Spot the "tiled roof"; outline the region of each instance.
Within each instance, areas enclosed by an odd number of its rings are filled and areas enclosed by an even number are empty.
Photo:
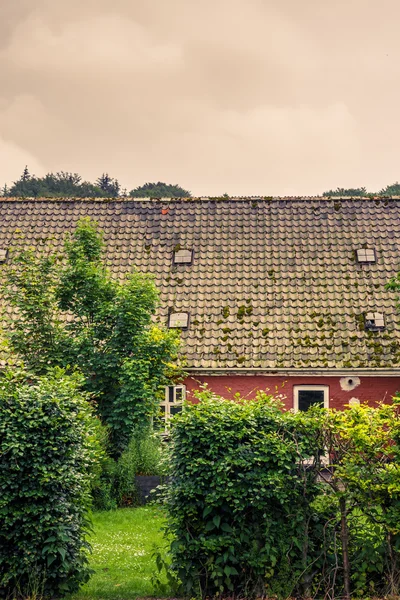
[[[65,232],[72,230],[81,216],[89,216],[97,221],[104,232],[107,246],[106,262],[117,277],[121,277],[134,266],[141,271],[153,273],[161,295],[161,304],[156,318],[166,324],[169,310],[190,313],[189,328],[181,333],[188,367],[263,368],[400,368],[400,328],[395,306],[396,293],[384,290],[385,283],[400,270],[400,199],[252,198],[199,199],[37,200],[0,199],[0,249],[23,244],[37,245],[44,237],[48,244],[60,248]],[[385,331],[369,332],[364,331],[363,316],[365,312],[384,313]],[[356,250],[364,246],[376,249],[376,263],[361,265],[356,260]],[[172,264],[173,251],[180,248],[194,250],[192,264]]]

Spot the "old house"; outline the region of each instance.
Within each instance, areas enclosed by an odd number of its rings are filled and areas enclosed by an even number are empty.
[[[168,326],[181,329],[188,376],[184,386],[167,388],[164,406],[167,414],[177,410],[183,397],[204,382],[227,398],[238,392],[251,396],[259,388],[283,394],[287,408],[304,409],[315,401],[334,408],[363,401],[389,400],[400,387],[400,318],[396,311],[396,294],[385,290],[386,282],[400,270],[400,199],[254,198],[142,199],[33,200],[5,198],[0,200],[0,260],[5,261],[10,246],[46,244],[60,248],[65,233],[72,230],[80,217],[88,216],[98,221],[107,245],[107,263],[117,277],[122,277],[133,267],[154,274],[161,298],[157,319]]]

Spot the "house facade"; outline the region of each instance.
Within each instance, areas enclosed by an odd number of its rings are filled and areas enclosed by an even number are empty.
[[[115,276],[122,279],[133,267],[153,275],[160,294],[160,306],[155,320],[182,331],[182,350],[188,375],[183,386],[166,389],[165,412],[173,412],[186,394],[189,398],[204,383],[221,395],[231,398],[236,393],[251,397],[260,389],[283,397],[286,407],[303,410],[315,402],[336,408],[361,402],[389,401],[400,388],[400,318],[396,310],[396,293],[385,290],[385,284],[400,271],[400,199],[341,198],[223,198],[157,199],[0,199],[0,261],[7,260],[7,251],[12,247],[47,245],[51,249],[61,249],[65,234],[73,230],[81,217],[91,217],[105,233],[106,263]]]

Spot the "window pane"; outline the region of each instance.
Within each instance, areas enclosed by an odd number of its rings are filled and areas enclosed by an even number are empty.
[[[168,389],[168,399],[170,403],[174,402],[174,388],[173,386],[169,386]]]
[[[310,406],[317,405],[324,406],[324,391],[320,390],[298,390],[298,407],[300,411],[304,411],[309,410]]]
[[[180,405],[170,406],[170,414],[173,415],[180,413],[182,410],[182,406]]]
[[[178,386],[175,390],[175,398],[176,402],[182,402],[183,398],[183,389],[179,387]]]

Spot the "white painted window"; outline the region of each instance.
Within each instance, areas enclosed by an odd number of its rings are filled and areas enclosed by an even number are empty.
[[[186,387],[182,384],[177,386],[167,386],[165,389],[165,394],[164,401],[160,403],[160,412],[159,419],[161,428],[167,430],[170,418],[176,414],[182,411],[183,405],[186,398]]]
[[[190,264],[192,263],[193,255],[193,250],[183,249],[179,249],[181,250],[174,251],[174,264]]]
[[[375,250],[372,248],[365,248],[361,249],[357,249],[357,259],[359,263],[375,263],[376,261],[376,257]]]
[[[293,404],[295,412],[308,410],[312,406],[318,405],[325,408],[329,407],[329,386],[307,385],[294,385],[294,402]]]
[[[188,328],[189,318],[189,313],[185,312],[178,312],[176,313],[170,313],[169,318],[168,324],[169,328]]]

